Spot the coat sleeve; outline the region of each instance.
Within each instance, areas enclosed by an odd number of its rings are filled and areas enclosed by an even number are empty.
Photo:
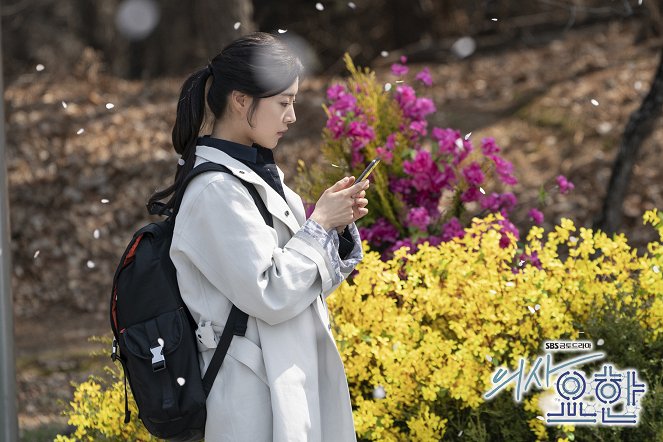
[[[177,218],[171,251],[173,261],[182,257],[189,260],[204,276],[213,285],[241,310],[272,325],[285,321],[297,315],[314,302],[317,296],[331,292],[336,287],[332,280],[333,265],[330,258],[323,247],[302,228],[281,248],[278,244],[276,231],[265,223],[250,194],[237,178],[226,174],[220,174],[200,191],[192,194],[187,191]]]

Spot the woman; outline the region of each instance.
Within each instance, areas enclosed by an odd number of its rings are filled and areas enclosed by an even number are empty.
[[[182,155],[173,186],[152,196],[152,202],[175,194],[186,174],[196,165],[209,160],[226,166],[233,173],[209,172],[196,177],[187,188],[178,213],[170,254],[176,269],[181,294],[198,325],[201,370],[204,374],[233,303],[250,316],[245,337],[235,336],[207,401],[206,441],[355,441],[350,400],[344,369],[331,332],[325,299],[344,280],[362,258],[360,237],[354,222],[368,213],[365,191],[369,180],[354,184],[354,177],[345,177],[323,192],[308,220],[300,197],[283,183],[283,172],[275,165],[271,151],[296,117],[293,106],[303,68],[301,63],[278,38],[266,33],[253,33],[231,43],[205,68],[191,75],[182,87],[173,134],[174,149]],[[251,196],[240,180],[254,184],[273,219],[273,228],[266,224]],[[214,120],[210,135],[199,137],[207,104]]]

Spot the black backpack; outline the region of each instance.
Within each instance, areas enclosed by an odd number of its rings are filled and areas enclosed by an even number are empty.
[[[234,335],[243,336],[246,330],[248,315],[233,306],[209,366],[201,380],[195,331],[197,326],[180,295],[175,268],[169,255],[176,215],[186,187],[195,176],[210,171],[232,172],[223,165],[207,162],[194,168],[188,175],[178,192],[173,209],[165,220],[146,225],[135,233],[121,259],[114,276],[110,306],[110,321],[114,337],[111,358],[122,363],[125,376],[125,424],[130,420],[126,387],[127,378],[139,411],[139,417],[149,432],[157,437],[174,441],[197,441],[203,439],[206,419],[206,400]],[[272,227],[272,219],[257,191],[251,184],[241,181],[250,192],[266,223]],[[152,207],[150,213],[160,213]]]

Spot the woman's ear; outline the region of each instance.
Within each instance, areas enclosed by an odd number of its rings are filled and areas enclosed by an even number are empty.
[[[241,114],[245,114],[250,104],[250,97],[245,94],[235,90],[231,91],[230,103],[233,110]]]

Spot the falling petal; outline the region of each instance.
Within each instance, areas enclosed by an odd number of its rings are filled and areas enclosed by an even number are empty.
[[[383,57],[387,57],[389,54],[389,52],[385,50],[381,51],[381,56]]]
[[[43,71],[45,68],[46,67],[42,64],[37,64],[36,66],[36,70],[39,72]]]
[[[578,242],[578,238],[574,236],[569,236],[569,241],[574,244]]]
[[[374,399],[383,399],[386,397],[386,393],[384,387],[380,385],[378,385],[378,386],[374,388],[372,395]]]
[[[61,103],[64,109],[67,109],[67,103],[64,101],[61,102]]]
[[[95,264],[92,260],[88,260],[87,262],[87,266],[90,270],[91,269],[95,268],[96,265]]]
[[[83,133],[85,131],[83,130],[85,129],[81,128],[77,131],[77,135],[79,135]]]
[[[316,3],[316,5],[315,6],[318,11],[323,11],[324,9],[324,5],[323,7],[322,3]]]
[[[107,109],[111,109],[114,108],[114,104],[112,103],[107,103],[106,106]]]
[[[599,102],[595,99],[591,99],[591,104],[595,106],[599,106]]]
[[[163,347],[164,345],[164,341],[163,339],[159,337],[157,340],[158,344]]]
[[[485,190],[481,187],[479,187],[480,192],[485,195],[486,194]]]
[[[278,29],[278,32],[282,34],[287,32],[287,30],[283,29]]]
[[[458,433],[458,437],[462,436],[463,432],[463,430],[462,430]]]
[[[396,80],[395,83],[399,84],[404,82],[404,80]]]
[[[520,260],[518,264],[518,266],[522,266],[525,262],[526,261]]]
[[[100,236],[100,231],[99,229],[95,229],[93,233],[93,237],[96,239],[98,239]]]
[[[470,136],[471,136],[472,132],[469,132],[464,138],[466,141],[469,140]]]
[[[353,2],[349,2],[348,5],[351,9],[355,9],[356,8],[356,4]]]
[[[387,92],[391,90],[392,86],[391,83],[386,83],[384,86],[384,90]]]
[[[186,380],[184,378],[180,377],[177,378],[177,383],[181,386],[183,386],[185,384]]]
[[[640,81],[636,81],[634,84],[634,88],[637,90],[641,90],[642,88],[642,82]]]
[[[331,163],[330,162],[331,166],[338,168],[339,168],[341,167],[335,164]]]
[[[490,289],[492,290],[489,290],[489,292],[491,295],[495,295],[497,293],[494,289]]]
[[[527,307],[530,312],[530,313],[535,314],[536,310],[530,306],[527,306]]]
[[[498,21],[498,20],[499,19],[495,18],[490,19],[495,22]]]
[[[540,310],[541,307],[540,304],[536,304],[534,308],[536,309],[534,310],[538,310],[536,311]]]
[[[493,359],[491,355],[486,355],[486,359],[490,362],[492,362]]]
[[[542,421],[545,421],[545,418],[542,416],[537,416],[537,420],[538,419]]]
[[[596,344],[598,345],[596,346],[602,346],[604,344],[604,340],[602,339],[598,339]]]
[[[652,271],[655,273],[659,273],[660,271],[660,270],[659,266],[655,265],[652,267]]]
[[[40,250],[36,250],[34,254],[33,259],[36,259],[39,255],[40,254]]]
[[[109,199],[105,198],[104,198],[99,201],[103,204],[105,204],[109,203]]]
[[[235,24],[234,22],[234,29],[237,30],[240,28],[241,24],[240,22],[236,22]]]
[[[510,281],[509,281],[504,284],[508,287],[512,287],[515,286],[514,282]]]

